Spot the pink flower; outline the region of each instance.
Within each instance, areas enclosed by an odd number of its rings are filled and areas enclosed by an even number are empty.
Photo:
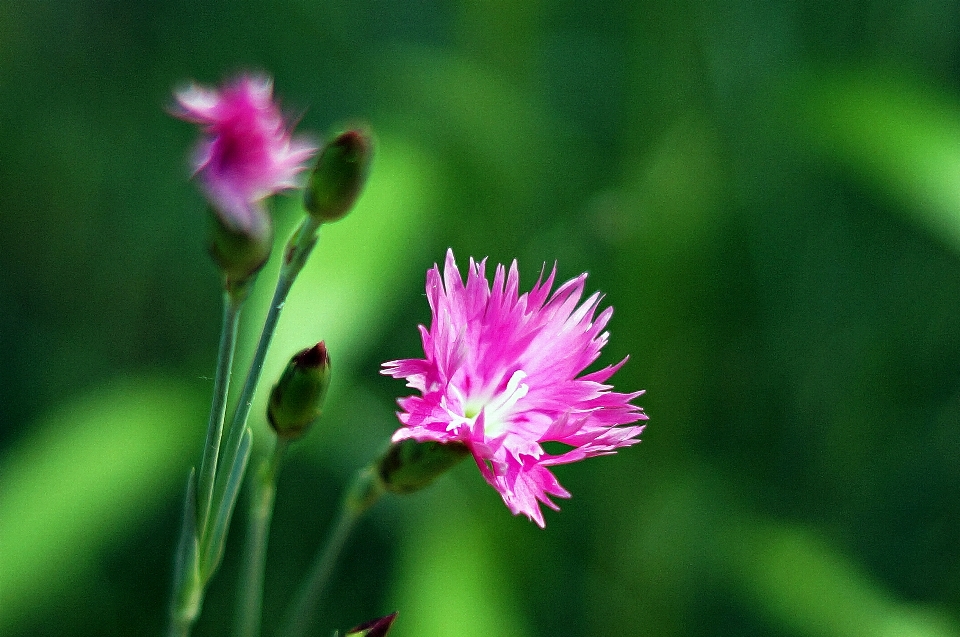
[[[476,263],[471,257],[465,285],[451,251],[447,252],[443,278],[436,265],[427,273],[426,291],[432,312],[431,329],[419,326],[426,358],[386,362],[382,373],[398,378],[406,378],[408,386],[421,392],[399,400],[401,426],[392,437],[394,442],[410,438],[420,441],[461,442],[469,448],[483,476],[499,493],[513,514],[523,513],[543,528],[544,521],[539,502],[558,510],[548,496],[570,497],[548,467],[615,452],[617,448],[636,444],[644,426],[621,426],[647,419],[641,408],[629,402],[644,392],[618,393],[605,383],[626,361],[577,377],[597,359],[609,336],[604,330],[613,312],[609,307],[595,316],[601,296],[597,292],[581,303],[586,274],[565,283],[550,295],[556,272],[555,268],[544,282],[542,275],[530,292],[520,295],[516,260],[507,271],[498,264],[491,287],[485,276],[486,260]],[[554,441],[572,447],[556,456],[545,451],[541,443]]]
[[[241,75],[218,90],[194,84],[175,93],[177,104],[173,114],[182,119],[199,125],[205,135],[193,154],[194,174],[199,175],[205,193],[226,227],[239,231],[253,231],[266,222],[260,202],[265,198],[285,189],[296,187],[296,175],[304,169],[303,164],[317,149],[305,141],[292,138],[290,129],[272,98],[272,80],[261,76]]]

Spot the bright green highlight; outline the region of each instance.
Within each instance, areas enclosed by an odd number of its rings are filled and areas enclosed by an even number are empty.
[[[907,204],[919,220],[947,244],[960,250],[960,102],[931,85],[888,71],[862,72],[856,73],[839,73],[804,76],[798,96],[805,117],[800,120],[802,135],[810,134],[836,159],[855,168],[872,181]]]
[[[0,578],[0,635],[13,630],[21,618],[36,611],[77,578],[87,577],[99,554],[109,549],[130,528],[153,516],[169,493],[181,487],[185,473],[184,458],[193,458],[200,436],[178,435],[203,422],[206,397],[195,388],[160,377],[128,379],[96,390],[64,406],[37,422],[26,439],[0,462]]]
[[[813,637],[956,637],[960,634],[945,615],[931,608],[924,608],[897,601],[855,565],[813,532],[795,527],[767,524],[749,530],[745,537],[737,533],[730,537],[731,544],[742,546],[731,565],[741,578],[741,586],[773,617],[795,634]]]
[[[525,622],[502,583],[511,579],[502,561],[502,551],[473,511],[465,507],[452,508],[448,503],[457,487],[424,492],[424,497],[434,497],[434,505],[422,509],[422,515],[412,516],[408,524],[412,527],[403,533],[404,541],[392,607],[400,608],[403,619],[392,628],[390,637],[447,637],[454,634],[460,637],[522,637],[533,634],[524,628]]]

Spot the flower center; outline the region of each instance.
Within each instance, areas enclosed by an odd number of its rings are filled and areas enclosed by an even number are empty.
[[[518,370],[511,376],[504,391],[491,398],[479,397],[471,397],[464,402],[464,418],[472,425],[482,411],[484,414],[484,432],[486,437],[494,438],[506,433],[515,404],[528,393],[529,387],[521,381],[528,375],[524,372]]]

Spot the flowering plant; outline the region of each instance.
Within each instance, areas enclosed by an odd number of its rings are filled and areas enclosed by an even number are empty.
[[[344,499],[333,533],[308,573],[279,634],[292,637],[307,635],[315,608],[326,587],[340,551],[357,520],[385,493],[408,493],[419,490],[467,456],[472,456],[485,480],[496,489],[509,509],[545,526],[540,504],[557,509],[549,497],[570,497],[549,468],[637,444],[645,414],[631,402],[643,392],[619,393],[606,383],[627,360],[586,374],[607,341],[611,307],[598,312],[601,296],[596,293],[583,300],[586,274],[566,282],[552,292],[556,268],[521,295],[517,263],[497,266],[492,283],[485,276],[486,261],[470,259],[465,283],[449,250],[442,275],[436,264],[427,274],[427,296],[433,314],[430,327],[420,327],[425,357],[386,362],[381,373],[404,379],[418,394],[400,399],[399,426],[384,454],[360,471]],[[169,636],[188,636],[201,610],[207,586],[220,566],[230,523],[250,457],[252,433],[247,423],[267,351],[287,295],[317,242],[320,225],[344,218],[359,196],[371,162],[372,140],[363,127],[342,132],[319,149],[295,135],[272,98],[272,82],[263,76],[243,75],[215,90],[194,85],[177,92],[173,115],[200,126],[203,137],[193,154],[193,169],[212,212],[211,254],[223,273],[224,319],[207,436],[198,470],[189,476],[177,561]],[[240,637],[259,635],[267,543],[278,475],[288,446],[303,436],[321,413],[331,374],[331,357],[322,341],[296,354],[271,390],[266,416],[273,430],[272,449],[249,477],[250,506],[234,633]],[[261,335],[230,420],[226,414],[238,316],[272,247],[272,227],[264,200],[276,193],[298,187],[298,177],[313,154],[318,155],[304,192],[305,217],[284,249],[279,277]],[[397,613],[358,625],[348,635],[386,635]],[[548,453],[542,445],[554,441],[570,448],[560,454]]]

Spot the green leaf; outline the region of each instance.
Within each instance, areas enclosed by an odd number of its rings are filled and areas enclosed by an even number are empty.
[[[201,580],[207,582],[216,571],[222,561],[227,535],[232,517],[237,501],[237,497],[242,484],[251,451],[252,434],[250,427],[245,427],[229,476],[216,499],[217,512],[208,531],[209,535],[201,564]]]
[[[175,555],[174,582],[174,590],[179,592],[179,598],[174,600],[176,607],[182,609],[190,604],[190,599],[195,588],[187,585],[187,581],[191,579],[195,581],[199,579],[197,570],[199,541],[196,524],[197,516],[196,487],[196,471],[192,468],[188,477],[183,512],[183,518],[179,540]]]

